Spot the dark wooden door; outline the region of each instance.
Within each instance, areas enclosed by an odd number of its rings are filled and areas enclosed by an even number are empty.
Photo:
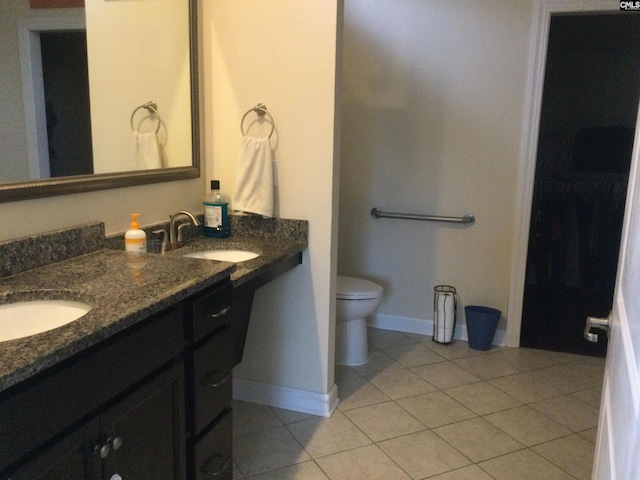
[[[13,480],[94,480],[100,478],[100,456],[93,451],[98,442],[99,432],[99,420],[94,419],[55,443],[42,454],[26,464],[18,471],[11,474],[9,478]]]
[[[115,406],[101,417],[103,441],[111,444],[111,450],[103,462],[103,479],[111,479],[116,473],[125,479],[185,480],[185,469],[183,387],[183,368],[181,363],[166,371]]]

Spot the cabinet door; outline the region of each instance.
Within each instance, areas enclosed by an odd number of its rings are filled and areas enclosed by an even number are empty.
[[[111,447],[109,453],[103,461],[103,479],[110,479],[117,474],[124,479],[185,480],[185,453],[183,393],[183,364],[177,364],[167,370],[116,405],[101,417],[103,441]]]
[[[10,480],[95,480],[100,478],[100,457],[94,451],[99,435],[99,421],[95,419],[60,439],[33,460],[27,463],[11,474],[6,479]]]

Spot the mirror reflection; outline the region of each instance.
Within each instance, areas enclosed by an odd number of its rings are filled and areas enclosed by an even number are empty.
[[[85,0],[85,8],[31,8],[29,0],[1,0],[0,5],[0,81],[2,100],[0,104],[0,190],[16,182],[30,182],[80,175],[117,177],[120,172],[137,172],[136,177],[152,181],[149,174],[198,165],[192,142],[196,135],[192,120],[191,6],[189,0]],[[189,177],[198,176],[190,170]]]

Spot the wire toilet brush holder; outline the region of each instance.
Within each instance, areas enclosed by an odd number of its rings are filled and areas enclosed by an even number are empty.
[[[457,293],[455,287],[444,285],[439,285],[434,288],[434,306],[433,329],[433,335],[432,340],[437,343],[448,344],[452,341],[456,323],[457,299]]]

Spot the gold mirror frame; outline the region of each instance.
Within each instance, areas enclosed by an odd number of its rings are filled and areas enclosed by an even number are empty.
[[[0,184],[0,203],[86,192],[196,178],[200,177],[200,115],[199,100],[198,35],[197,0],[189,0],[189,36],[191,91],[192,151],[192,165],[187,167],[178,167],[149,171],[136,171],[115,173],[83,175],[31,181]]]

